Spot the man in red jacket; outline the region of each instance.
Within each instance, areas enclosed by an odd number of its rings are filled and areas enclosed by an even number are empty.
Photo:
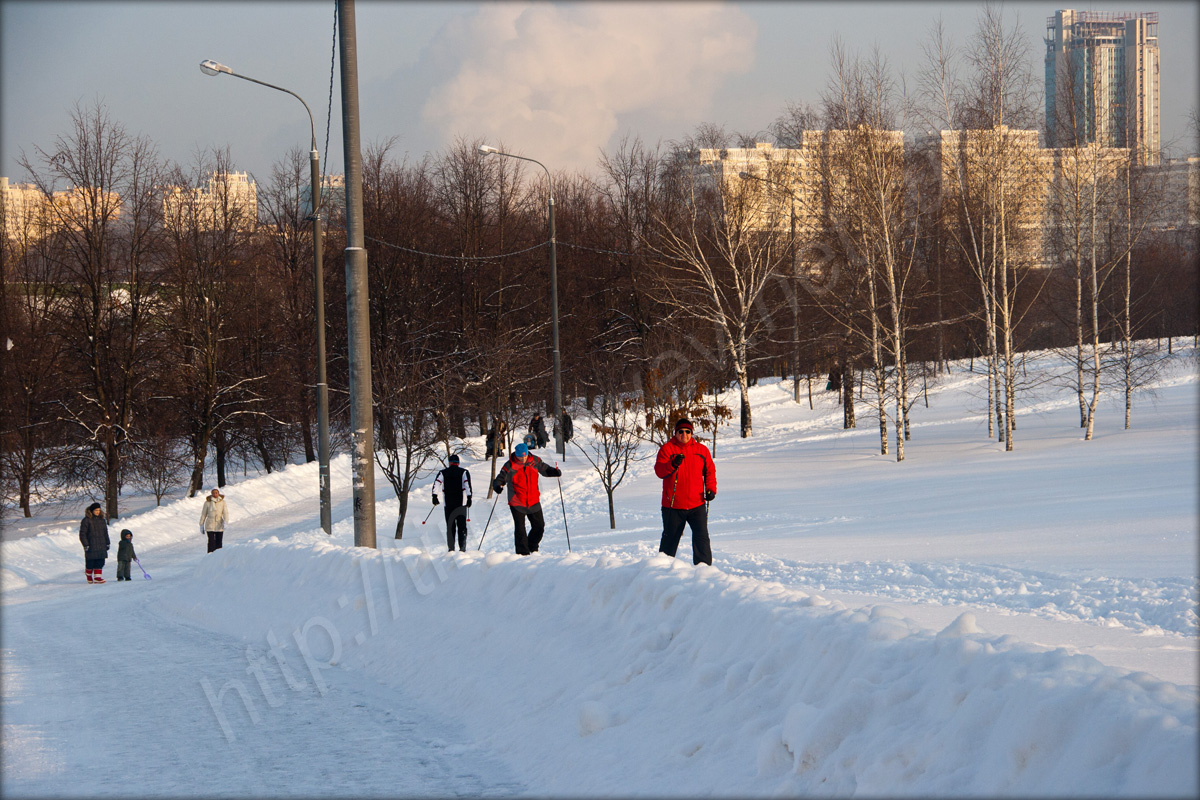
[[[529,454],[527,446],[523,443],[516,446],[510,459],[505,464],[492,484],[493,490],[498,493],[508,484],[507,501],[514,520],[515,549],[517,554],[526,555],[538,551],[545,527],[540,498],[538,476],[557,477],[563,473],[557,468],[546,465],[540,458]],[[529,517],[530,529],[527,535],[525,519]]]
[[[693,564],[713,564],[707,524],[707,503],[716,497],[715,465],[706,446],[695,440],[692,423],[685,417],[675,423],[673,436],[658,451],[654,473],[663,480],[662,510],[663,528],[659,551],[674,557],[686,523],[692,531]]]

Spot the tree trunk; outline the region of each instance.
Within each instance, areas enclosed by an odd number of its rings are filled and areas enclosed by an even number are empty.
[[[615,530],[615,513],[613,495],[613,490],[606,487],[606,491],[608,500],[608,505],[610,528]]]
[[[752,417],[751,406],[748,393],[749,385],[746,374],[743,369],[738,369],[738,380],[741,406],[740,413],[740,434],[742,438],[748,438],[752,436]]]
[[[848,361],[843,361],[842,370],[843,416],[843,429],[856,429],[856,420],[854,404],[854,369]]]
[[[216,467],[217,477],[217,486],[223,488],[226,484],[226,458],[228,450],[226,437],[223,429],[218,429],[214,437]]]
[[[403,532],[407,511],[409,496],[409,492],[398,493],[399,505],[398,518],[394,537],[397,541],[403,538]]]
[[[106,431],[105,456],[105,487],[106,515],[108,519],[119,519],[118,507],[119,493],[120,457],[111,427]]]

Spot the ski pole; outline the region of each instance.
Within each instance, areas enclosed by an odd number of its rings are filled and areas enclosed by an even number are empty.
[[[499,498],[500,493],[498,491],[486,523],[479,543],[477,547],[477,550],[481,549],[482,544],[493,513]]]
[[[561,473],[557,478],[560,495],[560,504],[562,508],[563,515],[564,529],[566,536],[568,547],[568,551],[571,552],[569,533],[565,511],[565,503],[563,499],[563,494],[561,484]],[[556,461],[555,467],[557,470],[558,464]]]
[[[140,560],[134,558],[135,564],[136,562],[144,575],[146,580],[150,580],[151,576],[146,572],[140,563]]]
[[[678,472],[681,465],[683,461],[681,461],[679,466],[676,466],[674,470],[674,478],[673,482],[671,498],[670,507],[674,508],[674,499],[678,481]]]
[[[422,525],[426,524],[427,521],[432,514],[434,509],[436,508],[436,503],[430,510],[426,517],[422,522]]]

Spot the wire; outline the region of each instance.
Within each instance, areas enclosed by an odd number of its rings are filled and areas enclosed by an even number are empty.
[[[417,250],[400,246],[366,235],[364,238],[390,248],[414,254],[443,259],[461,261],[493,261],[525,253],[546,246],[549,242],[543,242],[522,250],[501,254],[485,256],[457,256],[440,254]]]
[[[331,64],[329,94],[327,112],[327,121],[324,150],[325,159],[322,165],[321,184],[325,183],[325,170],[328,166],[330,159],[330,155],[328,151],[332,112],[332,102],[336,56],[338,17],[338,4],[335,0],[334,7],[333,35],[331,49]]]
[[[626,256],[637,257],[637,254],[621,251],[603,249],[584,246],[559,240],[557,244],[576,249],[599,253]]]

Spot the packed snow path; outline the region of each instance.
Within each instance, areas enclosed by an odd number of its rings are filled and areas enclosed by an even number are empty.
[[[106,586],[87,586],[73,576],[26,590],[24,601],[5,608],[3,795],[37,797],[93,796],[234,797],[309,794],[326,797],[508,795],[522,791],[504,765],[467,741],[462,727],[434,714],[402,686],[384,688],[371,679],[335,670],[324,670],[320,692],[292,647],[288,651],[292,687],[264,648],[178,620],[158,610],[164,591],[193,570],[197,559],[177,556],[175,565],[158,549],[149,582],[134,566],[135,582],[117,583],[112,568]],[[246,689],[247,705],[235,689],[221,690],[233,680]],[[187,550],[203,549],[203,539],[187,541]]]

